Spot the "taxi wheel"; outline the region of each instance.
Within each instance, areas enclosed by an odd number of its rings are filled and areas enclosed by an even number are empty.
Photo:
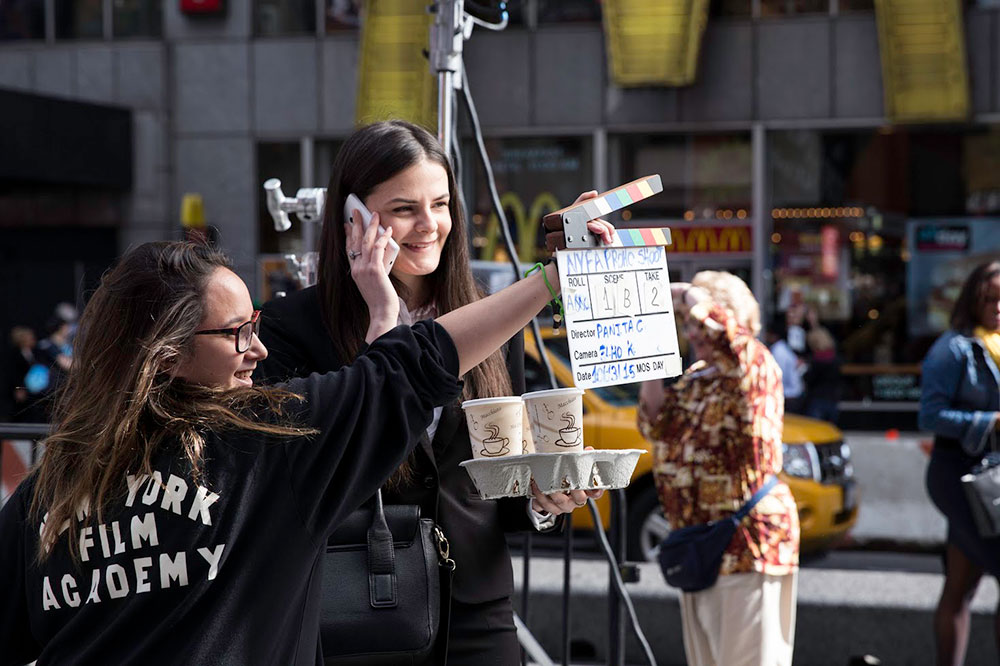
[[[654,550],[671,530],[670,524],[662,513],[658,496],[654,485],[650,483],[640,488],[634,496],[629,497],[627,527],[627,548],[628,558],[632,561],[655,561]]]

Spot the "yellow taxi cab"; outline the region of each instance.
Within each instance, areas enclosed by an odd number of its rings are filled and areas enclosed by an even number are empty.
[[[789,485],[799,511],[803,552],[827,549],[841,539],[856,522],[858,497],[850,450],[840,430],[830,423],[786,413],[783,432],[783,471],[779,477]],[[638,383],[585,390],[584,398],[584,442],[597,448],[652,450],[649,444],[639,433],[636,422]],[[640,457],[626,492],[627,508],[627,546],[629,559],[653,560],[653,548],[670,532],[670,525],[661,513],[652,475],[652,454],[648,453]],[[565,331],[541,328],[553,374],[560,386],[573,386]],[[525,330],[525,375],[527,391],[551,388],[547,373],[539,361],[538,351],[529,328]],[[590,512],[578,511],[572,516],[575,529],[594,529]],[[604,527],[609,525],[610,501],[606,493],[598,504]]]

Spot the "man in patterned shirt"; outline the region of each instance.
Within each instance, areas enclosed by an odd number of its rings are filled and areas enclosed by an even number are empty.
[[[710,522],[735,513],[768,478],[781,470],[783,402],[781,372],[765,345],[754,337],[759,331],[759,306],[745,283],[731,273],[704,271],[697,274],[692,282],[671,285],[676,316],[698,359],[676,383],[665,387],[661,381],[644,382],[640,391],[639,428],[653,444],[654,475],[664,514],[674,528]],[[786,484],[780,482],[742,521],[724,555],[717,583],[712,588],[692,593],[681,592],[680,602],[685,649],[690,665],[758,664],[762,666],[784,666],[792,663],[800,527],[795,502]]]

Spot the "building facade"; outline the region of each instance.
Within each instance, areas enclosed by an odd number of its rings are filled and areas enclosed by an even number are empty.
[[[1000,11],[987,0],[965,5],[964,34],[972,111],[966,123],[894,127],[885,117],[877,22],[870,0],[726,0],[713,4],[694,85],[681,88],[618,88],[610,82],[598,1],[592,0],[511,2],[512,25],[502,32],[475,31],[464,57],[505,208],[520,235],[534,234],[539,216],[570,202],[583,189],[601,190],[649,173],[661,173],[665,193],[633,207],[619,223],[672,227],[675,242],[669,260],[675,280],[706,268],[723,268],[745,277],[772,318],[797,301],[811,304],[837,339],[844,366],[842,405],[848,412],[898,414],[894,422],[911,423],[922,355],[943,325],[954,291],[972,264],[1000,251],[1000,74]],[[61,208],[44,203],[56,197],[45,184],[0,182],[0,222],[5,258],[31,256],[40,230],[79,249],[82,238],[103,240],[98,254],[111,256],[140,241],[179,237],[182,195],[201,193],[208,222],[258,299],[281,284],[280,255],[314,246],[316,229],[276,233],[264,206],[262,180],[278,176],[289,196],[298,188],[325,185],[337,146],[354,127],[359,44],[355,3],[331,0],[229,2],[221,15],[184,14],[181,2],[89,0],[21,0],[0,6],[0,89],[127,109],[132,119],[132,180],[129,189],[104,192],[96,203],[83,193]],[[462,177],[477,259],[497,259],[495,219],[471,143],[465,142]],[[98,277],[87,264],[76,268],[61,300],[70,300]],[[20,277],[7,270],[5,292]],[[17,323],[8,313],[3,329]]]

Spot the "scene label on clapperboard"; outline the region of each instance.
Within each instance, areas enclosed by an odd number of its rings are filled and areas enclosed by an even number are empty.
[[[614,244],[557,251],[557,258],[572,372],[575,385],[581,389],[637,382],[680,375],[682,368],[672,303],[665,245],[671,244],[668,228],[617,228]],[[641,178],[603,193],[596,198],[552,213],[547,217],[584,222],[604,216],[662,191],[659,174]]]

